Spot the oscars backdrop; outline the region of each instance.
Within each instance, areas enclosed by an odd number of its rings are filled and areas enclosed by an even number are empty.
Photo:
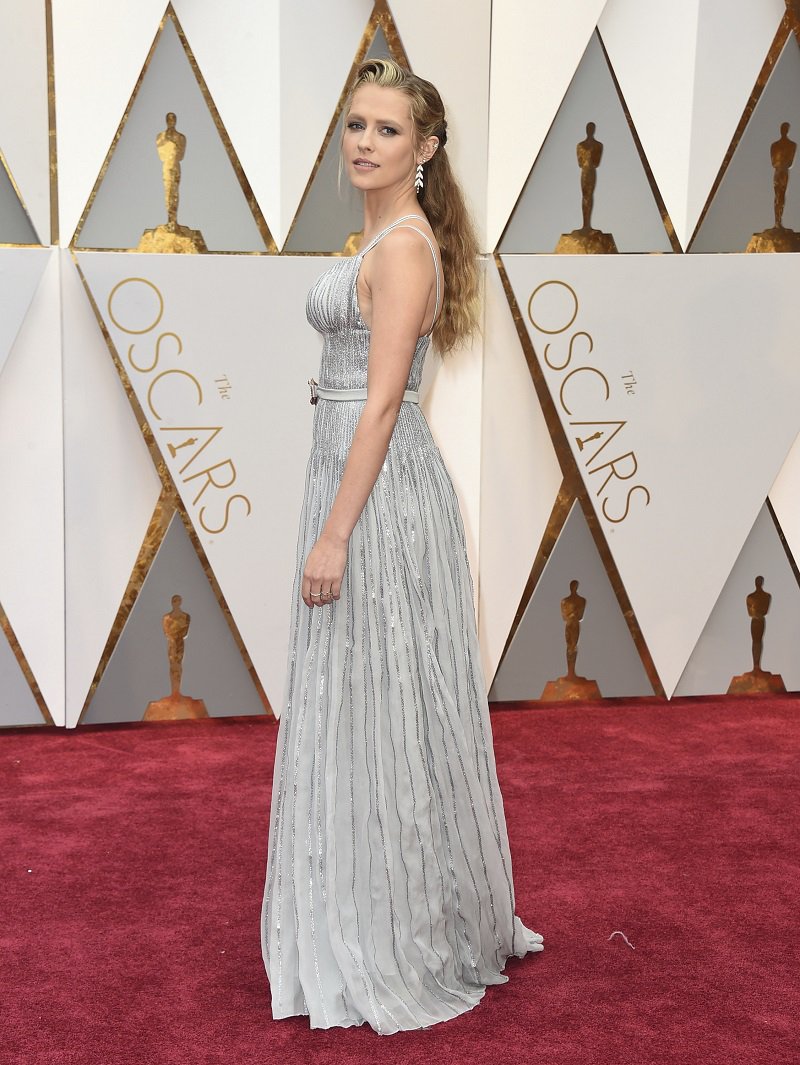
[[[800,281],[800,5],[793,0],[681,0],[644,6],[639,0],[449,0],[433,5],[417,0],[234,0],[223,6],[203,0],[123,0],[111,20],[101,0],[0,0],[0,29],[9,43],[0,72],[0,722],[7,726],[280,713],[297,525],[313,418],[305,381],[317,371],[321,341],[304,320],[305,293],[333,255],[351,254],[359,243],[360,204],[337,180],[344,101],[354,68],[365,56],[391,55],[437,85],[450,111],[449,152],[473,210],[482,242],[483,329],[469,349],[427,366],[422,403],[455,481],[466,524],[487,689],[499,701],[800,691],[800,365],[795,307]]]

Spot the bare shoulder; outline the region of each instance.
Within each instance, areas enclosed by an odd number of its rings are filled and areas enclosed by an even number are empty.
[[[438,249],[434,236],[423,223],[418,223],[416,228],[411,228],[413,222],[408,225],[399,226],[386,235],[374,249],[375,260],[382,264],[386,262],[401,263],[405,266],[410,266],[416,263],[431,262],[431,252],[428,239],[438,253]]]
[[[423,223],[416,223],[420,228],[398,227],[386,235],[374,249],[374,259],[371,280],[386,279],[392,283],[414,279],[416,283],[433,284],[435,272],[431,246],[438,262],[440,262],[438,247],[432,233],[426,233],[427,226]]]
[[[420,223],[420,231],[398,226],[383,237],[366,258],[364,263],[365,269],[359,277],[359,300],[364,321],[372,328],[372,311],[379,304],[384,309],[390,307],[390,314],[396,317],[401,312],[407,318],[415,336],[423,335],[434,305],[437,278],[438,252],[435,241],[422,235],[424,223]]]

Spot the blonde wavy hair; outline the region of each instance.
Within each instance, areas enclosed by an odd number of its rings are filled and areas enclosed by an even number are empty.
[[[424,186],[418,198],[439,245],[445,281],[442,309],[432,333],[439,353],[447,353],[464,344],[478,328],[479,300],[477,258],[479,249],[474,227],[466,206],[461,188],[453,173],[446,150],[447,128],[444,106],[437,90],[431,83],[413,74],[389,58],[365,60],[358,69],[345,106],[349,110],[354,93],[363,83],[401,90],[409,101],[415,141],[417,146],[432,135],[439,139],[439,147],[424,167]]]

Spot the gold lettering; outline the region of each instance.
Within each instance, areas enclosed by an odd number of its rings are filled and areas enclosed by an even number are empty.
[[[183,483],[188,483],[189,481],[205,475],[206,481],[192,502],[195,506],[209,485],[213,485],[215,488],[222,489],[232,486],[236,479],[237,474],[234,465],[230,459],[226,459],[207,468],[189,476],[184,479]],[[222,469],[227,466],[231,472],[231,476],[230,480],[220,483],[216,481],[213,475],[213,471]]]
[[[139,366],[133,359],[132,355],[135,344],[130,345],[128,351],[128,360],[133,369],[142,373],[148,373],[153,371],[157,365],[160,357],[160,349],[162,341],[166,338],[171,337],[177,342],[177,348],[176,355],[180,355],[183,351],[181,338],[176,334],[171,332],[167,332],[159,335],[156,344],[156,349],[153,361],[149,366]]]
[[[151,282],[143,278],[131,277],[117,283],[109,295],[107,303],[108,314],[115,326],[124,332],[133,335],[141,335],[149,332],[157,326],[163,316],[164,308],[164,300],[158,288]],[[112,304],[115,296],[122,287],[133,283],[143,284],[153,290],[158,298],[159,308],[157,315],[151,324],[142,329],[126,328],[117,318],[114,313]]]
[[[198,406],[202,405],[203,399],[202,389],[200,384],[194,376],[186,371],[179,369],[169,369],[162,372],[155,377],[150,384],[147,394],[148,407],[157,420],[162,420],[162,416],[158,413],[153,405],[152,396],[155,387],[158,382],[164,378],[171,375],[178,375],[188,378],[194,385],[197,391],[198,397]]]
[[[565,412],[572,418],[573,411],[568,408],[565,401],[564,396],[565,389],[569,381],[578,374],[583,373],[589,373],[594,374],[602,380],[605,386],[605,394],[603,402],[606,402],[610,396],[610,388],[609,383],[604,374],[599,370],[593,367],[584,366],[575,369],[569,372],[565,377],[562,382],[559,394],[561,405]]]
[[[549,335],[556,335],[562,333],[571,326],[576,319],[579,307],[578,297],[572,287],[565,282],[557,280],[550,280],[541,284],[534,290],[529,299],[528,304],[528,317],[534,327],[540,332]],[[575,305],[571,316],[565,324],[556,329],[549,329],[545,328],[538,323],[534,316],[533,309],[533,304],[535,299],[538,294],[551,285],[556,285],[561,286],[569,292]]]
[[[638,464],[634,452],[630,451],[620,456],[589,471],[589,475],[595,474],[604,469],[610,469],[608,476],[596,493],[599,496],[604,490],[610,481],[614,478],[621,480],[627,480],[633,477],[636,473],[638,469]],[[618,471],[617,464],[623,464],[626,460],[630,460],[632,467],[629,473],[622,473]]]
[[[609,500],[604,500],[602,504],[602,512],[609,522],[616,524],[621,523],[628,515],[632,496],[638,491],[644,493],[646,497],[645,506],[649,505],[651,498],[649,490],[644,486],[638,485],[628,489],[625,505],[625,509],[621,517],[615,518],[610,515],[606,509],[606,504]]]
[[[214,427],[200,426],[172,426],[170,427],[161,427],[160,431],[166,433],[208,433],[210,434],[199,447],[190,454],[190,456],[180,469],[178,473],[183,474],[202,452],[216,437],[221,432],[223,427],[219,426]],[[168,443],[167,447],[170,452],[177,451],[177,448]],[[197,438],[193,438],[192,446],[198,442]]]
[[[549,342],[544,349],[544,360],[551,369],[559,371],[565,369],[570,363],[573,353],[573,346],[577,337],[586,337],[589,343],[588,349],[586,355],[590,354],[593,349],[593,341],[591,335],[583,331],[579,331],[574,334],[570,340],[568,354],[565,361],[560,364],[555,364],[550,361],[548,355],[551,345]]]
[[[594,452],[591,456],[586,458],[584,465],[588,467],[599,455],[602,451],[615,437],[628,422],[613,420],[605,421],[586,421],[574,420],[569,423],[570,426],[579,427],[616,426],[613,432],[607,436],[605,430],[591,434],[582,433],[577,439],[579,450],[583,451],[588,443],[595,440],[599,440],[605,437],[604,441]]]
[[[213,534],[219,533],[225,530],[228,524],[231,506],[235,500],[241,500],[246,504],[247,508],[245,516],[249,516],[251,512],[251,504],[249,498],[241,494],[237,494],[230,497],[225,504],[225,511],[223,524],[217,528],[208,526],[205,521],[205,515],[206,507],[201,508],[199,514],[199,520],[202,527],[206,532]]]

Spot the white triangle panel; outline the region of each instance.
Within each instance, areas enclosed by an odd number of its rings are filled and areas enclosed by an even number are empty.
[[[679,0],[671,5],[643,5],[635,0],[611,0],[598,25],[646,155],[682,246],[686,248],[784,12],[783,0],[766,0],[757,4],[719,0]]]
[[[763,0],[755,4],[742,0],[734,5],[728,0],[700,0],[692,114],[692,123],[686,223],[684,247],[695,227],[750,96],[756,80],[785,12],[785,0]]]
[[[41,279],[42,274],[51,258],[47,250],[43,249],[0,249],[0,375]]]
[[[463,521],[477,607],[479,561],[480,557],[481,453],[482,363],[482,336],[476,335],[468,346],[440,359],[433,349],[427,357],[422,387],[422,407],[456,490]]]
[[[308,288],[329,263],[318,257],[189,256],[82,253],[77,257],[160,447],[272,706],[279,706],[285,671],[289,613],[297,530],[313,422],[306,380],[319,371],[320,338],[306,322],[303,310]]]
[[[0,497],[5,501],[0,559],[0,600],[55,723],[64,724],[64,533],[59,251],[45,252],[49,260],[25,321],[19,331],[0,380]]]
[[[68,252],[63,253],[62,267],[63,377],[64,382],[66,609],[66,678],[67,726],[76,724],[130,577],[161,490],[160,481],[77,270]]]
[[[800,126],[800,50],[794,37],[790,35],[770,74],[769,79],[744,130],[718,188],[691,245],[691,252],[740,252],[746,249],[752,235],[774,226],[774,171],[771,164],[771,146],[780,139],[782,123],[789,122],[789,139],[797,143]],[[795,159],[786,189],[783,223],[789,229],[800,230],[800,182],[796,177],[798,163]]]
[[[115,6],[110,18],[108,0],[82,0],[78,14],[73,0],[52,0],[56,91],[59,193],[59,225],[62,245],[70,241],[92,190],[154,39],[166,7],[165,0],[127,0]]]
[[[784,536],[796,565],[800,568],[800,437],[798,437],[789,452],[769,492],[769,497]]]
[[[800,656],[796,653],[800,640],[800,589],[768,508],[763,506],[675,691],[676,696],[726,693],[732,679],[753,669],[751,622],[748,613],[747,597],[755,591],[756,576],[764,577],[763,590],[772,596],[765,620],[760,668],[780,675],[788,692],[800,690]]]
[[[516,0],[493,0],[492,15],[487,224],[486,243],[490,249],[496,246],[591,35],[607,0],[588,0],[580,4],[566,4],[559,0],[539,0],[535,3],[520,3]]]
[[[487,270],[484,362],[480,529],[481,541],[479,632],[486,683],[491,684],[561,484],[562,475],[496,266],[491,259]]]
[[[280,227],[280,86],[278,80],[280,59],[279,0],[231,0],[223,6],[216,0],[176,0],[173,5],[189,44],[241,164],[272,233]]]
[[[280,111],[281,223],[272,233],[280,248],[283,244],[302,197],[346,81],[373,7],[372,0],[347,0],[334,4],[321,0],[309,0],[302,4],[282,4],[280,19]]]
[[[687,208],[695,63],[700,0],[677,0],[670,4],[643,5],[637,0],[610,0],[599,23],[599,29],[643,148],[682,246],[686,247],[688,227]]]
[[[468,4],[447,0],[433,4],[426,0],[394,0],[391,7],[400,36],[412,67],[418,75],[434,83],[443,100],[448,118],[448,142],[446,150],[475,217],[481,249],[490,250],[485,244],[486,196],[487,186],[489,71],[492,5],[491,0],[473,0]],[[444,48],[443,44],[452,34],[456,25],[460,44],[457,49]]]
[[[0,146],[17,184],[40,243],[50,245],[50,191],[47,54],[45,4],[21,0],[4,0],[0,7],[0,40],[14,44],[4,49],[0,73]]]
[[[569,443],[667,695],[672,692],[800,425],[800,363],[792,356],[796,346],[793,301],[800,279],[800,260],[792,256],[696,256],[509,256],[504,263]]]

